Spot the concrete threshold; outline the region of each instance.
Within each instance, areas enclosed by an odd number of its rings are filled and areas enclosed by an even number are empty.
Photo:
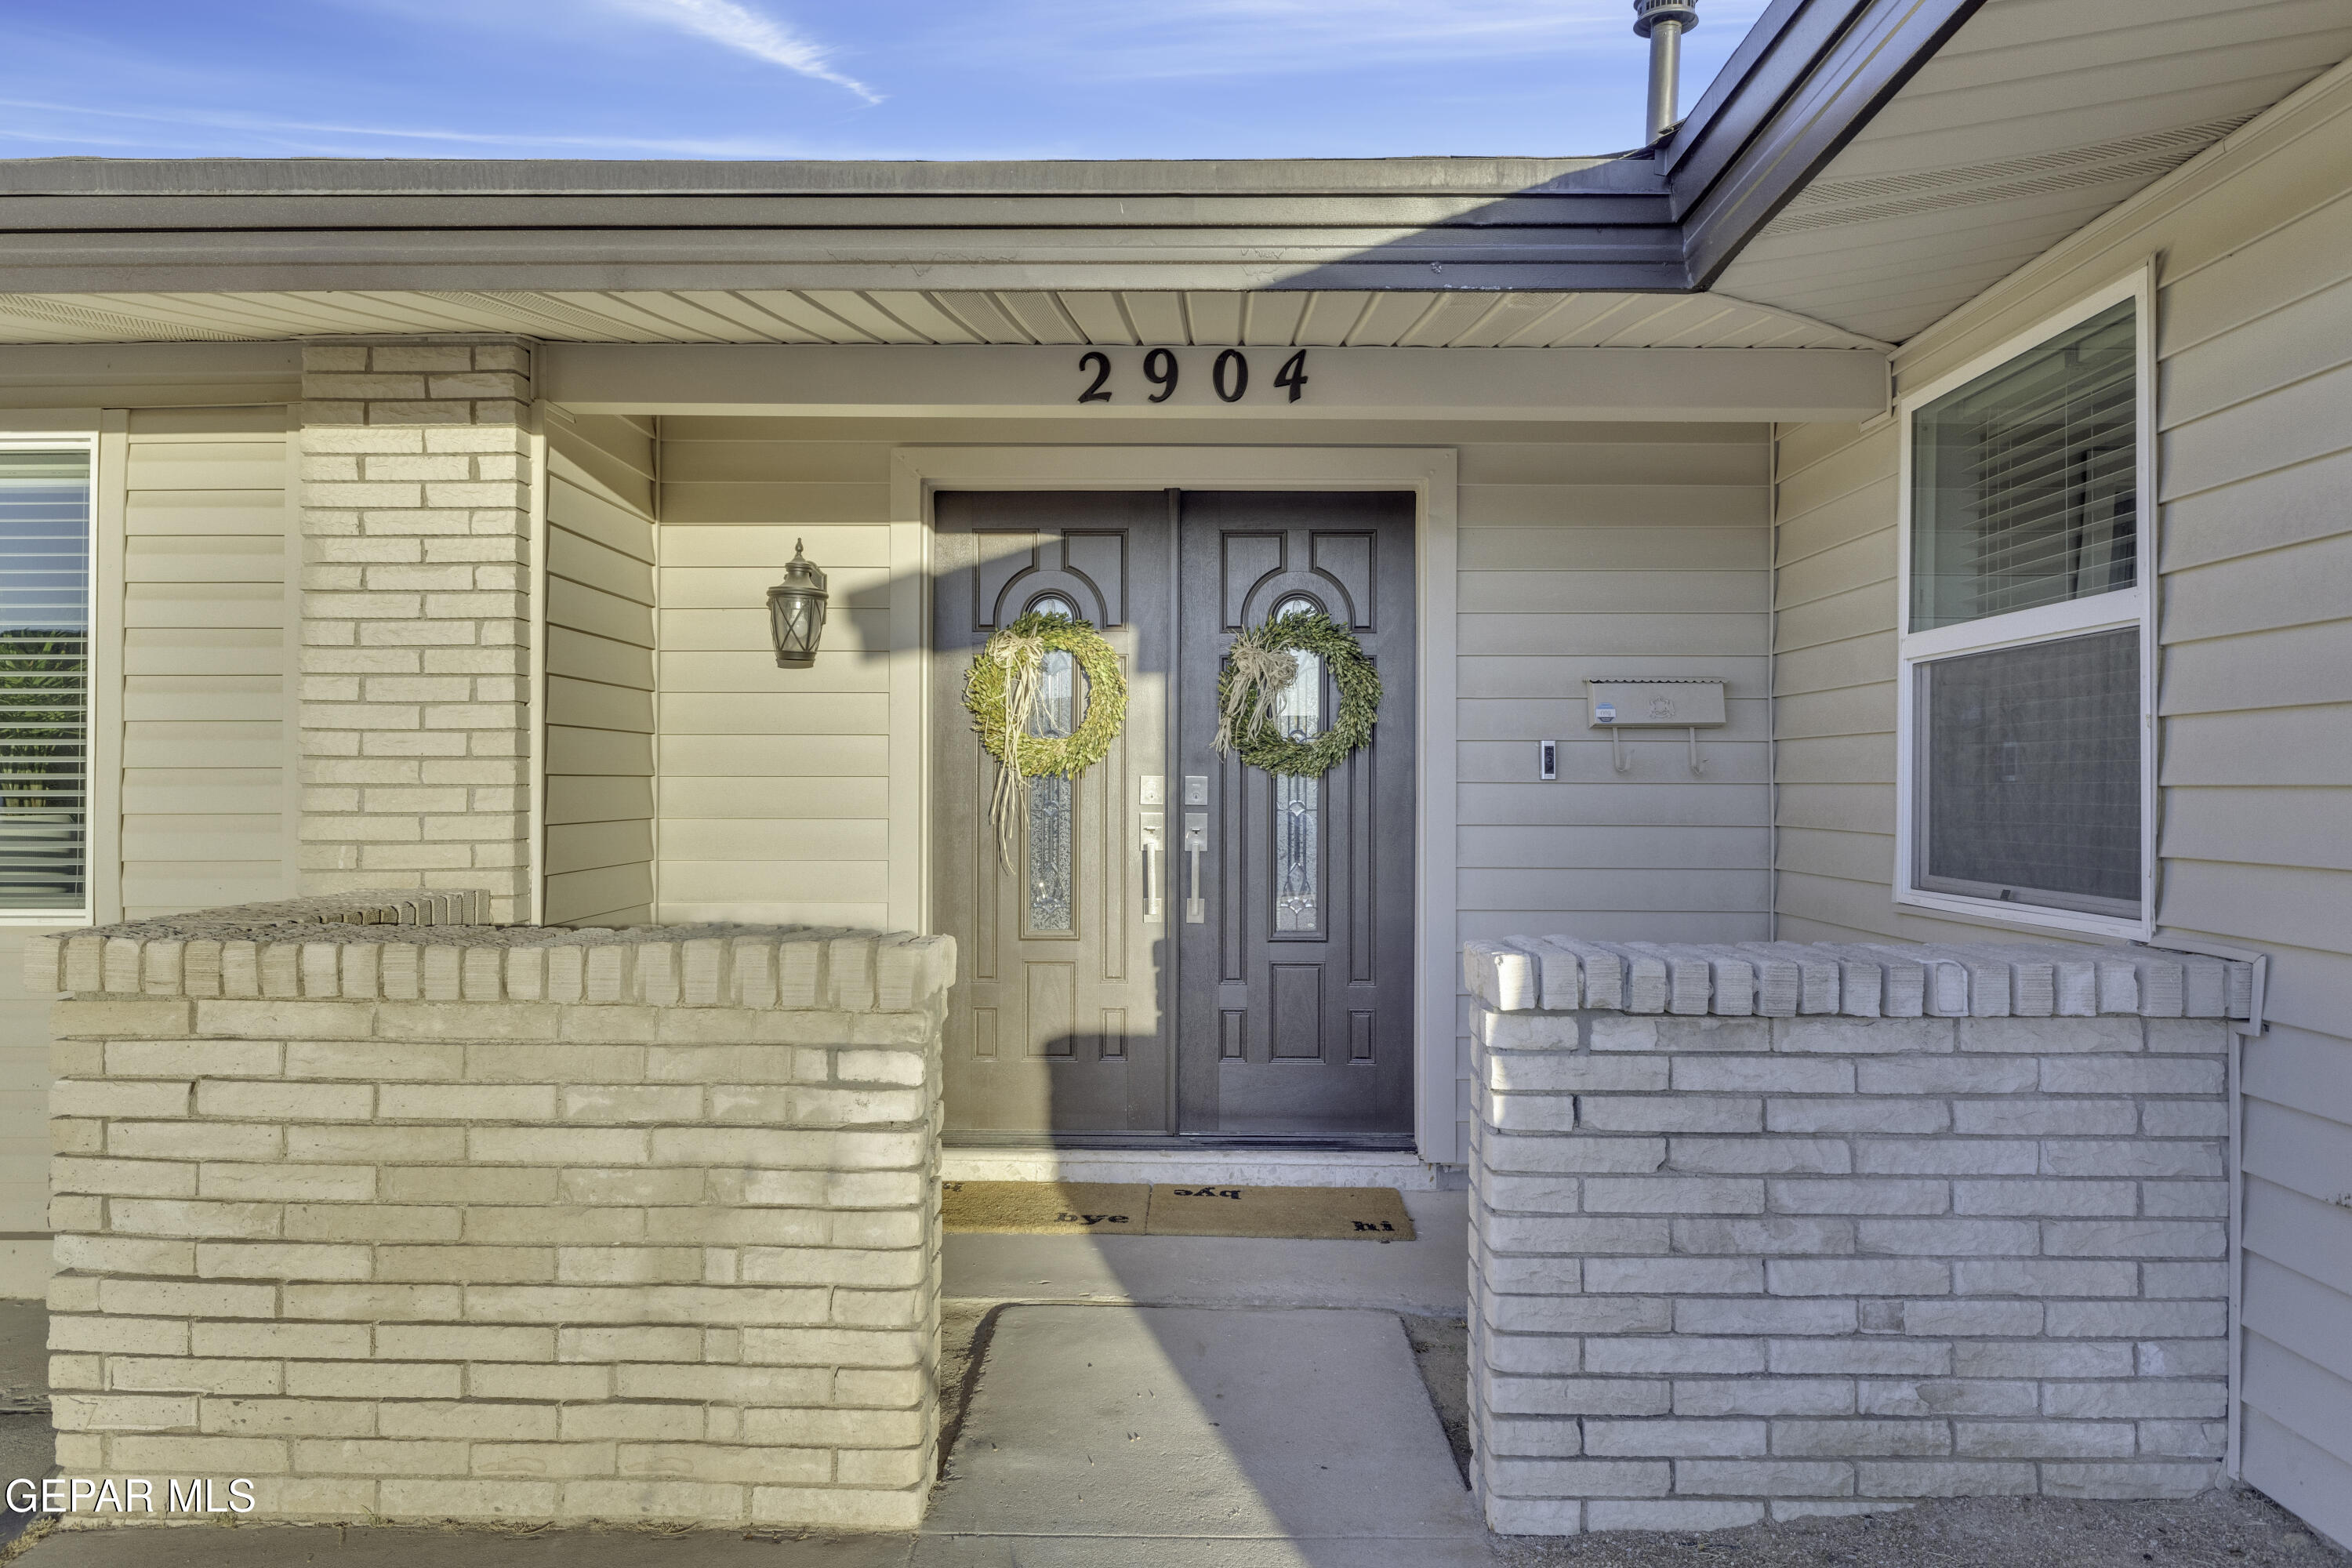
[[[1412,1241],[951,1234],[945,1238],[942,1293],[946,1298],[1000,1302],[1061,1302],[1154,1306],[1359,1309],[1460,1320],[1466,1313],[1467,1194],[1408,1190],[1402,1195],[1417,1234]]]
[[[1406,1192],[1440,1191],[1449,1180],[1459,1185],[1465,1179],[1459,1169],[1430,1165],[1410,1152],[1360,1152],[1284,1149],[1170,1150],[951,1148],[942,1151],[942,1177],[950,1181],[1053,1181],[1117,1183],[1184,1183],[1294,1186],[1385,1186]]]

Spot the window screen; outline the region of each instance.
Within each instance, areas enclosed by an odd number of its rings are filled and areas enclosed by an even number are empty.
[[[1919,770],[1923,888],[2101,913],[2138,914],[2141,893],[2141,807],[2139,631],[2134,627],[1937,660],[1919,667],[1927,721]]]
[[[1913,417],[1913,542],[1910,629],[1919,631],[2132,587],[2137,580],[2136,304],[2127,300],[1916,411]]]
[[[0,912],[80,910],[85,905],[89,470],[89,453],[0,451]]]

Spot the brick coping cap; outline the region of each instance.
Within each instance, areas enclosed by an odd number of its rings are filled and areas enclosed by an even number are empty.
[[[954,980],[955,949],[952,938],[842,928],[714,922],[606,928],[486,924],[486,894],[403,890],[237,906],[33,937],[26,942],[26,984],[37,994],[309,1000],[519,1002],[891,1011],[919,1010],[934,1004]]]
[[[1481,1005],[1498,1012],[1598,1010],[1637,1014],[1729,1016],[2033,1017],[2126,1015],[2152,1017],[2249,1018],[2252,1009],[2252,963],[2138,946],[2084,947],[2023,943],[1914,944],[1750,942],[1717,944],[1603,942],[1554,935],[1468,942],[1463,950],[1465,987]]]

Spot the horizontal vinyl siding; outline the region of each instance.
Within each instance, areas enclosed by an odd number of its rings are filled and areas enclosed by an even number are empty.
[[[861,422],[672,418],[665,422],[661,592],[662,919],[672,921],[732,919],[872,927],[887,923],[890,596],[887,470],[894,426]],[[813,668],[779,670],[764,601],[799,544],[827,575],[828,617]]]
[[[22,956],[31,928],[0,928],[0,1232],[45,1237],[47,1230],[48,1163],[52,1150],[46,1119],[51,1075],[49,1018],[52,995],[35,995],[25,989]],[[0,1299],[38,1297],[45,1293],[50,1273],[47,1240],[0,1241]]]
[[[551,923],[612,925],[649,922],[655,918],[656,529],[653,519],[656,450],[650,423],[616,417],[549,421],[547,714],[545,919]]]
[[[101,629],[120,614],[120,676],[93,694],[93,739],[119,725],[117,832],[92,831],[94,856],[113,846],[111,863],[91,865],[92,893],[100,916],[134,919],[235,902],[284,898],[294,891],[294,619],[287,409],[277,405],[131,409],[93,496],[101,563],[120,542],[120,577],[100,569]],[[50,995],[27,993],[22,980],[23,943],[40,928],[0,930],[0,1234],[47,1234]],[[50,1270],[47,1240],[0,1241],[0,1297],[39,1297]],[[93,788],[92,812],[106,809],[110,791]]]
[[[1897,357],[1898,377],[1913,386],[1947,372],[2159,252],[2159,940],[2203,940],[2269,952],[2268,1032],[2243,1047],[2243,1476],[2341,1542],[2352,1538],[2352,77],[2341,70],[2141,201],[2099,222]],[[1776,571],[1780,706],[1779,910],[1782,936],[1922,936],[1982,930],[1896,914],[1891,901],[1896,432],[1807,426],[1780,431]]]
[[[1247,430],[1181,422],[883,421],[672,417],[662,423],[660,914],[664,920],[763,919],[872,924],[885,920],[888,753],[888,461],[899,444],[1286,444],[1452,447],[1459,461],[1456,894],[1464,938],[1535,931],[1662,940],[1760,938],[1769,926],[1769,838],[1765,677],[1769,613],[1769,444],[1761,426],[1369,423]],[[1629,773],[1613,772],[1607,741],[1591,738],[1581,682],[1590,676],[1721,678],[1730,683],[1730,724],[1700,736],[1706,773],[1694,778],[1680,731],[1633,738]],[[761,598],[799,541],[831,576],[832,615],[815,669],[780,678],[768,637]],[[1559,782],[1536,780],[1536,742],[1560,740]]]
[[[289,603],[288,418],[282,406],[131,412],[123,482],[121,898],[125,919],[285,897],[293,891],[287,815],[296,808],[290,680],[295,612]]]

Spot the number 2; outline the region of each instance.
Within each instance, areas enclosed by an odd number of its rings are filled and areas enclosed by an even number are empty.
[[[1111,364],[1107,355],[1099,351],[1092,351],[1083,354],[1079,362],[1079,367],[1083,372],[1091,364],[1095,370],[1095,379],[1078,396],[1077,401],[1082,404],[1092,402],[1110,402],[1113,395],[1105,387],[1111,373]]]

